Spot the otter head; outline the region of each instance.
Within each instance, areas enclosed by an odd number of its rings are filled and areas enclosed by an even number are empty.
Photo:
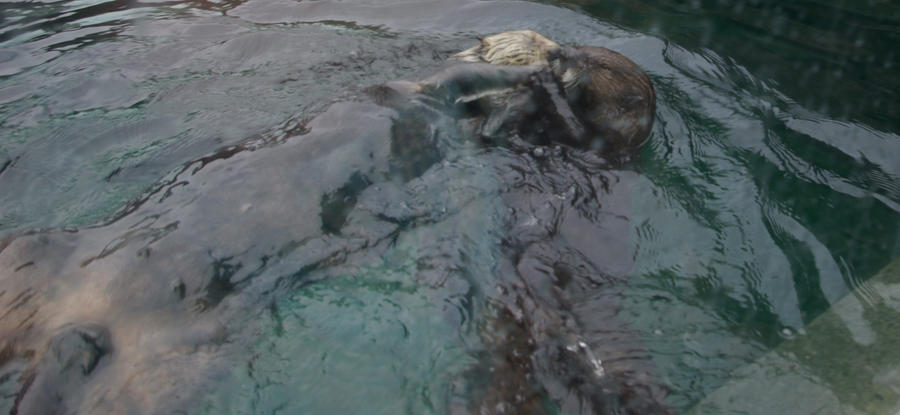
[[[498,65],[548,65],[559,83],[563,86],[567,101],[592,136],[591,144],[594,148],[607,153],[632,153],[641,147],[649,135],[653,124],[655,105],[655,94],[649,78],[633,61],[620,54],[605,48],[588,46],[573,48],[562,47],[555,42],[529,29],[502,33],[486,37],[476,46],[450,57],[467,62],[482,62]]]
[[[483,38],[478,45],[458,53],[449,58],[474,63],[488,63],[496,65],[535,65],[548,64],[549,56],[561,48],[558,44],[536,32],[528,30],[518,30],[505,32]]]

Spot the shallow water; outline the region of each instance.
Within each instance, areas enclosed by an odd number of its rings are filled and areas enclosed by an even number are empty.
[[[581,331],[549,331],[577,337],[557,339],[562,345],[586,338],[598,354],[650,362],[653,381],[669,390],[667,403],[678,412],[689,410],[743,369],[789,339],[806,336],[806,326],[853,290],[866,293],[868,279],[900,254],[900,152],[894,43],[897,7],[880,3],[857,9],[796,4],[780,9],[766,3],[672,5],[658,2],[578,2],[581,7],[516,1],[250,1],[242,2],[62,2],[0,3],[0,230],[7,236],[33,227],[84,227],[126,215],[115,223],[77,234],[107,237],[147,212],[199,225],[159,236],[170,248],[191,244],[217,248],[195,260],[197,269],[211,266],[220,291],[205,286],[196,325],[222,319],[227,341],[181,339],[199,330],[190,318],[147,346],[182,342],[191,346],[149,377],[157,382],[176,377],[163,369],[206,362],[195,377],[178,374],[185,395],[172,400],[176,409],[212,413],[443,413],[492,399],[488,368],[503,366],[490,354],[505,328],[501,315],[509,296],[495,291],[513,286],[500,240],[533,241],[549,250],[530,254],[532,271],[515,269],[525,277],[556,275],[559,262],[596,269],[609,281],[581,281],[564,290]],[[339,223],[363,223],[361,242],[325,238],[332,248],[293,242],[263,216],[241,243],[204,240],[229,234],[201,217],[213,202],[182,196],[185,213],[153,212],[149,203],[133,214],[131,200],[180,174],[179,166],[255,136],[265,142],[298,141],[298,124],[322,112],[332,101],[353,100],[362,88],[395,79],[419,79],[437,70],[448,55],[472,44],[476,36],[517,28],[534,29],[561,43],[603,45],[627,55],[651,74],[658,97],[655,128],[633,171],[602,172],[550,153],[550,161],[504,149],[456,149],[407,185],[348,180],[347,193],[309,194],[318,201],[336,194],[351,202],[335,204]],[[229,197],[258,207],[274,196],[226,179],[210,166],[208,183],[229,185]],[[3,409],[14,407],[23,362],[9,360],[0,379]],[[135,393],[164,398],[174,393],[153,383],[129,395],[133,406],[98,405],[94,409],[148,408]],[[297,210],[294,228],[320,227],[312,202],[283,202]],[[527,281],[528,297],[545,307],[555,287],[538,279]],[[275,175],[292,165],[285,160],[266,169],[219,156],[225,166]],[[101,378],[93,384],[98,403],[120,378],[101,366]],[[541,411],[568,411],[563,393],[547,389]],[[582,249],[587,266],[561,254],[555,237]],[[880,337],[847,323],[852,340],[876,345]],[[298,164],[284,176],[312,177],[327,166]],[[392,218],[399,230],[381,229],[389,221],[359,218],[364,210]],[[561,220],[561,237],[542,231],[542,219]],[[121,316],[106,325],[126,331],[141,321]],[[585,196],[601,182],[625,183],[609,191]],[[5,313],[18,307],[11,291],[0,297]],[[199,178],[186,189],[213,193]],[[110,282],[120,294],[142,287]],[[797,33],[785,28],[802,25],[821,31]],[[859,373],[858,383],[877,383],[872,374]],[[102,291],[85,290],[74,307]],[[48,301],[42,310],[67,310]],[[846,399],[837,385],[829,386],[839,399]],[[259,260],[276,251],[280,261]],[[147,328],[166,320],[154,315]],[[286,285],[282,275],[300,275]]]

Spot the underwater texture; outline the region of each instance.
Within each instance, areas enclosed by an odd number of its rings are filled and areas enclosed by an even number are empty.
[[[895,414],[900,408],[900,368],[895,350],[900,303],[900,98],[897,53],[900,7],[891,2],[629,1],[250,0],[246,1],[92,1],[0,2],[0,413],[413,413],[774,413]],[[492,33],[532,29],[562,44],[605,46],[635,61],[650,77],[657,97],[652,134],[634,160],[623,165],[565,143],[479,138],[458,123],[450,109],[416,98],[408,107],[381,100],[371,92],[391,80],[422,80],[445,69],[448,57]],[[544,132],[530,129],[519,133],[539,139]]]

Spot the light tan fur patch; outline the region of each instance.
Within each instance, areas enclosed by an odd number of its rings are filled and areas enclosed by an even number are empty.
[[[483,38],[479,44],[471,48],[458,53],[449,58],[452,59],[475,63],[479,62],[497,65],[535,65],[548,64],[548,53],[561,48],[557,43],[536,32],[529,30],[518,30],[505,32]]]

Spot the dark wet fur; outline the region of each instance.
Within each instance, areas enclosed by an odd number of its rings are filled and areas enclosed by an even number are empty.
[[[653,125],[656,98],[652,84],[647,74],[631,60],[621,54],[602,47],[584,46],[576,48],[564,49],[562,56],[566,66],[570,67],[579,74],[577,84],[566,87],[566,93],[571,106],[592,130],[589,135],[605,141],[602,151],[608,154],[625,154],[632,155],[647,140]]]

